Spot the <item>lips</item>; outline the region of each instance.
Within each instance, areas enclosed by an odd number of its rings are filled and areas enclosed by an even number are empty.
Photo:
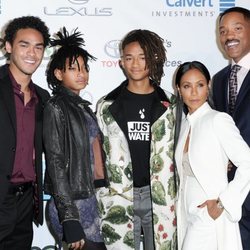
[[[200,100],[198,99],[193,99],[195,100],[191,100],[189,101],[193,103],[200,102]]]
[[[231,41],[226,41],[225,45],[229,48],[232,48],[238,45],[240,42],[239,40],[229,40]]]
[[[30,64],[35,64],[37,62],[35,60],[31,59],[25,59],[24,62]]]
[[[132,70],[131,72],[135,74],[137,74],[141,72],[141,70]]]
[[[76,82],[79,84],[86,84],[88,83],[84,80],[77,80]]]

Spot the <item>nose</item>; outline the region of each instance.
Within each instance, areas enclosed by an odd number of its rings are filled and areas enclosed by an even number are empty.
[[[132,65],[138,65],[139,63],[139,59],[138,58],[134,58],[132,62]]]
[[[80,76],[88,74],[88,73],[85,67],[81,67],[78,72],[78,76],[79,74]]]
[[[191,90],[191,94],[194,95],[198,94],[197,93],[197,88],[195,87],[194,86]]]
[[[235,32],[231,29],[229,29],[226,34],[226,38],[227,40],[231,40],[235,38]]]
[[[30,55],[35,55],[35,47],[31,46],[29,46],[28,53]]]

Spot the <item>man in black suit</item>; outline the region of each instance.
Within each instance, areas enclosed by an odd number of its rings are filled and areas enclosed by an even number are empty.
[[[219,18],[219,36],[221,45],[226,54],[231,60],[231,64],[224,68],[215,75],[213,79],[213,99],[215,107],[217,110],[229,113],[233,118],[242,136],[250,147],[250,11],[247,9],[239,7],[233,7],[222,13]],[[242,241],[244,250],[250,250],[250,195],[248,195],[242,207],[242,218],[239,222]],[[232,168],[228,173],[229,181],[234,178],[235,166],[237,166],[237,162],[234,162]],[[237,68],[234,74],[234,68]],[[230,87],[232,85],[235,87]]]
[[[9,64],[0,67],[0,250],[27,250],[31,249],[33,235],[32,220],[40,224],[43,224],[42,185],[42,128],[43,106],[49,97],[49,93],[32,82],[31,77],[41,63],[45,48],[49,42],[49,32],[47,27],[43,21],[36,17],[31,16],[27,16],[13,19],[6,27],[4,40]]]

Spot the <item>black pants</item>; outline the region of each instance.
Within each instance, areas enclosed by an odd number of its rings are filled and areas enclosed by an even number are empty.
[[[33,236],[32,217],[33,219],[33,190],[32,185],[23,192],[18,194],[11,191],[7,194],[3,202],[0,206],[0,250],[30,250],[32,242]]]

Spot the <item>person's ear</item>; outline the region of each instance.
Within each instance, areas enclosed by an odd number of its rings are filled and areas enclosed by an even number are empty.
[[[181,94],[179,86],[177,86],[177,91],[178,91],[180,98],[181,96]]]
[[[119,64],[122,69],[124,68],[124,61],[122,57],[119,61]]]
[[[208,96],[211,90],[212,84],[211,79],[208,83]]]
[[[212,85],[211,80],[209,80],[208,85],[209,91],[211,88],[211,83]]]
[[[55,69],[54,72],[55,77],[60,81],[62,81],[62,70],[58,69]]]
[[[5,45],[5,49],[7,53],[11,54],[12,50],[12,46],[11,46],[10,42],[6,41]]]

